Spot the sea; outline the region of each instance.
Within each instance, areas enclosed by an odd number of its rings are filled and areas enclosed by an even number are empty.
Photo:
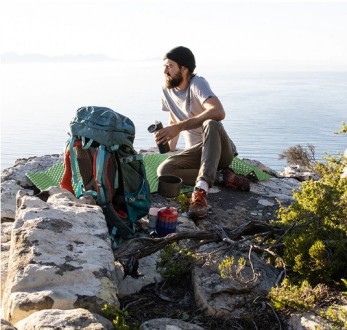
[[[52,154],[59,154],[63,152],[68,135],[69,125],[77,109],[83,106],[105,106],[127,116],[134,122],[136,129],[135,147],[138,151],[155,146],[153,135],[146,129],[157,120],[162,121],[164,125],[168,122],[167,114],[161,110],[161,87],[164,81],[161,60],[125,62],[116,61],[108,62],[37,62],[3,63],[1,67],[1,170],[13,166],[17,159]],[[347,135],[335,134],[341,127],[343,121],[347,122],[347,71],[307,70],[254,70],[224,66],[202,66],[196,73],[206,78],[215,94],[219,97],[226,111],[224,126],[237,147],[240,158],[254,159],[275,170],[280,171],[286,166],[286,160],[280,160],[279,155],[291,146],[311,144],[315,146],[316,159],[322,161],[327,153],[334,155],[344,152],[347,147]],[[184,148],[184,143],[180,138],[178,147]]]

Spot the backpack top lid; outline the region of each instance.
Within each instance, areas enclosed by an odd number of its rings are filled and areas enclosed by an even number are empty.
[[[70,123],[70,131],[72,136],[79,136],[88,138],[106,146],[121,145],[132,145],[135,137],[135,127],[132,121],[128,118],[108,108],[95,106],[89,106],[85,107],[78,108],[76,115]]]

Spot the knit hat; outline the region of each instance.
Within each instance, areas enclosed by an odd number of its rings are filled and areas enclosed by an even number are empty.
[[[180,46],[175,48],[171,49],[166,55],[165,53],[164,60],[169,59],[176,62],[178,64],[187,67],[192,74],[196,66],[195,62],[195,58],[193,54],[190,49],[187,48],[182,46]]]

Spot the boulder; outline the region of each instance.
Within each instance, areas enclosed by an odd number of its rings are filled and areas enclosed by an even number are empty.
[[[16,202],[15,204],[16,196],[17,192],[20,190],[32,195],[33,195],[33,191],[28,189],[25,189],[21,186],[14,180],[8,180],[1,183],[1,218],[14,221],[16,208]]]
[[[15,326],[18,330],[30,330],[53,329],[66,329],[101,330],[112,330],[113,328],[112,322],[98,314],[92,313],[85,309],[79,308],[77,309],[67,310],[49,309],[38,311],[32,314],[26,318],[16,323]]]
[[[8,262],[11,238],[11,234],[13,226],[13,222],[2,222],[1,225],[1,297],[3,297],[3,292],[6,279],[7,278]]]
[[[249,306],[257,297],[266,295],[274,285],[278,276],[278,271],[273,267],[267,264],[254,253],[251,253],[249,258],[248,253],[243,253],[236,251],[231,253],[227,251],[233,250],[220,243],[213,243],[200,248],[199,255],[203,258],[204,262],[200,263],[194,268],[192,277],[195,299],[197,304],[200,308],[205,310],[208,315],[221,318],[239,318],[246,317],[249,313]],[[234,257],[234,266],[230,268],[231,272],[226,277],[222,277],[218,267],[226,256],[232,256]],[[238,261],[242,256],[246,261],[246,267],[240,271],[237,270]]]
[[[40,172],[46,170],[58,162],[63,160],[63,155],[52,154],[54,155],[46,155],[38,157],[23,158],[15,161],[15,166],[6,169],[2,171],[1,176],[1,184],[5,181],[11,180],[15,180],[17,184],[24,188],[33,188],[32,182],[26,177],[26,173],[31,172]]]
[[[123,268],[119,262],[115,262],[116,281],[118,290],[118,297],[122,298],[122,297],[137,293],[145,286],[153,283],[162,281],[162,277],[156,268],[156,264],[158,260],[159,252],[146,257],[139,260],[139,273],[144,275],[136,279],[129,276],[124,278],[124,273]]]
[[[13,326],[7,321],[3,319],[1,319],[1,330],[18,330]]]
[[[175,319],[166,318],[162,318],[160,319],[155,319],[148,321],[144,322],[140,327],[139,329],[142,330],[160,330],[164,329],[171,330],[204,330],[204,328],[200,327],[200,326],[183,321]]]
[[[105,219],[100,207],[82,204],[68,191],[58,188],[53,188],[35,197],[18,194],[16,218],[13,226],[9,261],[8,274],[5,286],[3,304],[3,312],[5,319],[15,323],[36,311],[46,309],[58,309],[67,310],[81,307],[96,312],[100,311],[103,305],[107,303],[118,306],[117,290],[115,284],[114,258]]]
[[[18,190],[24,191],[29,194],[33,194],[35,189],[31,181],[26,177],[26,173],[33,172],[45,171],[59,161],[63,160],[62,155],[44,155],[46,156],[17,159],[15,166],[6,169],[1,172],[1,218],[5,218],[14,220],[16,207],[16,195]]]

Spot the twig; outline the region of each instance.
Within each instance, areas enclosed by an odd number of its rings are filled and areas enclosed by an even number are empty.
[[[281,281],[286,272],[284,271],[286,270],[282,270],[278,276],[276,281],[275,284],[276,287],[280,285],[279,284]]]
[[[252,282],[256,280],[259,274],[255,273],[253,264],[251,259],[252,245],[250,245],[248,256],[248,257],[250,264],[253,275],[253,278],[250,280],[245,283],[247,283]]]
[[[276,318],[280,328],[278,329],[282,330],[281,322],[280,321],[278,316],[273,307],[270,303],[266,303],[272,310]]]
[[[128,309],[130,307],[134,305],[137,305],[143,301],[145,301],[148,299],[146,298],[140,298],[140,299],[133,301],[129,303],[123,308],[124,310],[124,311]],[[154,302],[150,302],[146,305],[151,304]]]

